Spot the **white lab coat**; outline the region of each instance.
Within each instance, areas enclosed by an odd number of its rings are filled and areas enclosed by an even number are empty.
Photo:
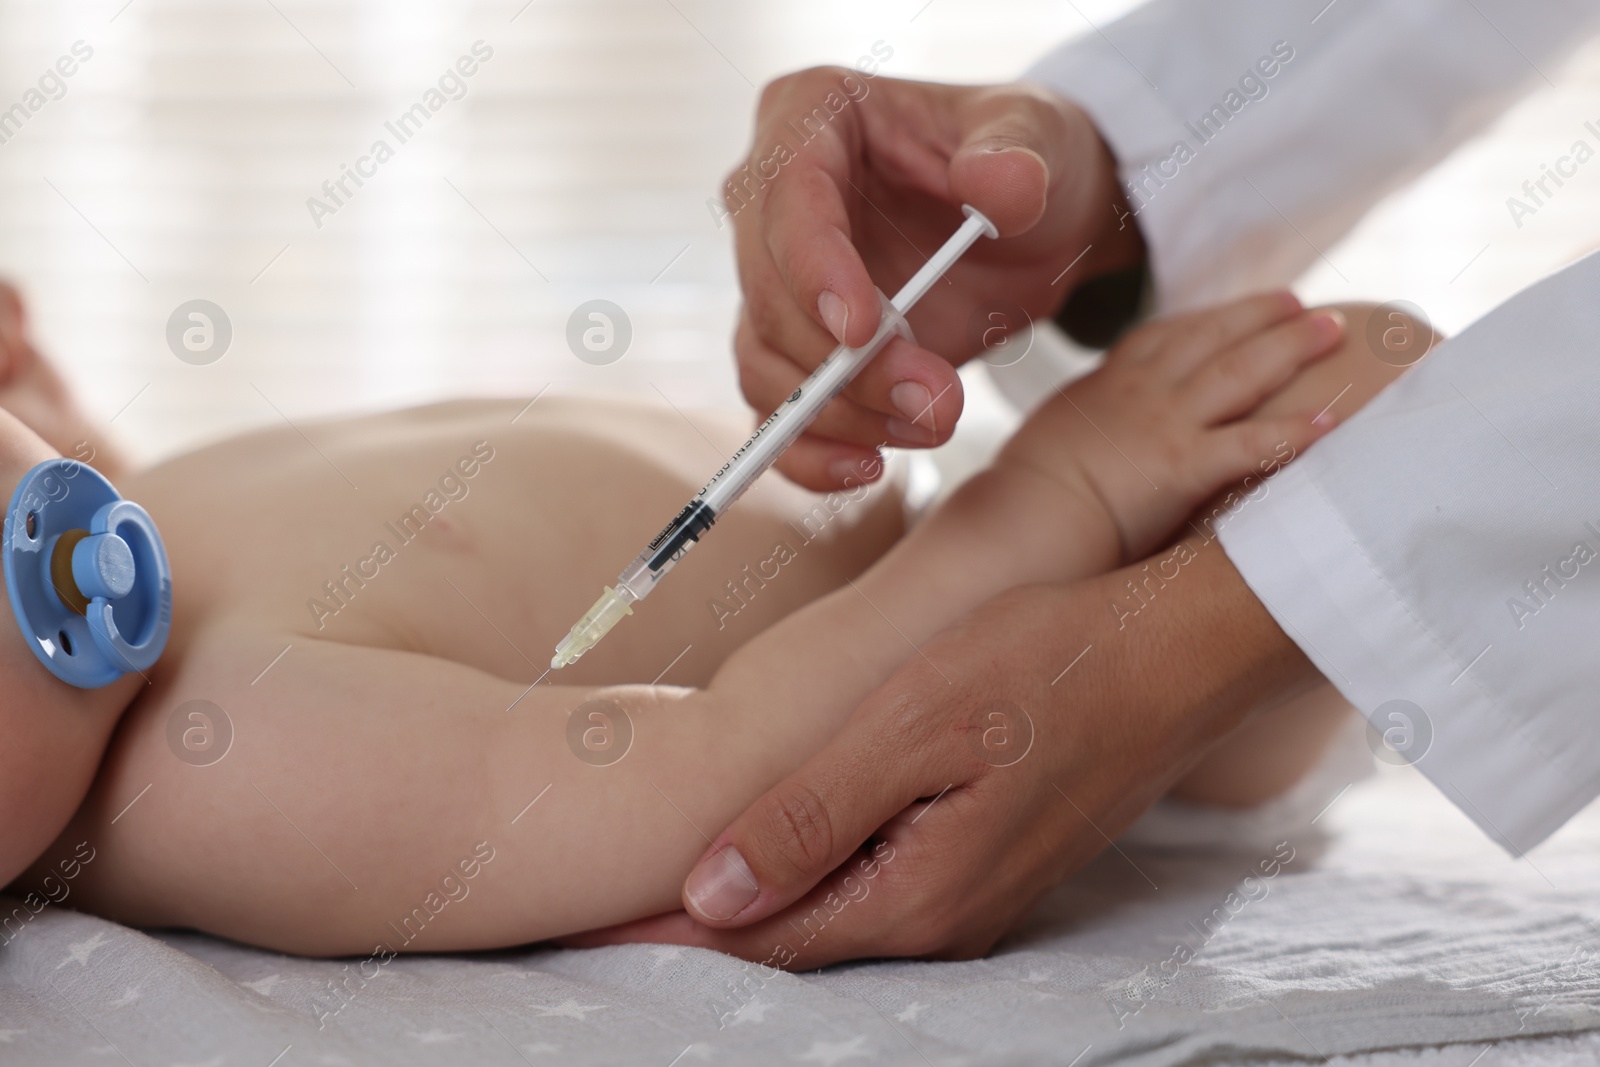
[[[1320,670],[1381,731],[1408,726],[1415,765],[1494,839],[1518,854],[1545,838],[1600,792],[1600,319],[1600,256],[1589,257],[1524,291],[1450,341],[1270,482],[1266,496],[1245,503],[1222,527],[1221,543],[1252,589]],[[1161,308],[1191,307],[1293,280],[1383,195],[1432,164],[1553,69],[1564,53],[1600,28],[1600,3],[1582,0],[1157,0],[1047,56],[1029,74],[1084,106],[1117,154],[1149,249]]]

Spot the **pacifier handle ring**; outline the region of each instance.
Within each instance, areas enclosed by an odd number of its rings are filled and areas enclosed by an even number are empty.
[[[164,550],[153,520],[143,508],[134,502],[123,499],[106,505],[97,511],[90,524],[90,534],[114,533],[129,542],[134,554],[136,574],[148,575],[160,584],[155,601],[145,605],[146,617],[136,620],[138,632],[124,635],[114,616],[114,605],[127,602],[134,594],[115,602],[100,597],[92,600],[86,615],[95,645],[112,662],[125,664],[129,672],[143,672],[154,665],[164,648],[171,624],[171,585]],[[130,529],[137,534],[137,543],[126,535]]]

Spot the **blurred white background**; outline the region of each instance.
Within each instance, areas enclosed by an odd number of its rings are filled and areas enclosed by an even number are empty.
[[[8,107],[80,39],[94,56],[0,151],[0,267],[31,297],[37,331],[97,412],[148,460],[257,424],[473,394],[530,396],[543,387],[665,395],[683,407],[738,404],[728,342],[738,301],[727,229],[718,230],[706,203],[744,149],[759,84],[784,71],[823,62],[850,64],[880,41],[893,50],[883,74],[962,81],[1011,79],[1052,43],[1115,17],[1130,0],[805,0],[738,4],[720,0],[460,0],[8,0],[0,12],[0,108]],[[1600,50],[1589,48],[1494,129],[1381,209],[1300,286],[1305,297],[1409,298],[1450,331],[1600,240],[1600,170],[1582,170],[1550,205],[1516,229],[1504,202],[1600,115]],[[315,226],[305,201],[367,150],[477,40],[494,49],[461,98],[445,107],[335,215]],[[569,313],[590,298],[615,300],[633,319],[633,346],[618,364],[592,368],[573,357],[564,338]],[[178,304],[199,297],[221,304],[234,324],[232,349],[210,367],[180,363],[165,345],[165,321]]]

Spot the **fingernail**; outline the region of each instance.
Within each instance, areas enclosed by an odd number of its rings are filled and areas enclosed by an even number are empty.
[[[1337,423],[1337,418],[1331,410],[1324,410],[1315,416],[1312,421],[1312,425],[1320,429],[1325,429],[1330,428]]]
[[[695,867],[686,881],[686,894],[694,909],[706,918],[719,921],[732,918],[755,900],[759,890],[753,874],[736,847],[729,846],[708,857]]]
[[[841,297],[830,290],[824,290],[819,295],[817,302],[818,311],[826,326],[840,344],[845,344],[845,334],[848,318],[848,309]]]
[[[1344,313],[1338,309],[1326,309],[1317,313],[1316,319],[1321,320],[1318,324],[1319,328],[1336,337],[1343,335],[1347,322]]]
[[[1043,157],[1035,150],[1027,146],[1013,142],[1001,141],[987,141],[978,143],[973,146],[982,154],[1003,154],[1011,152],[1017,152],[1026,153],[1043,162]]]
[[[926,386],[914,381],[902,381],[893,386],[888,395],[894,407],[908,421],[913,423],[930,416],[933,399],[931,393]]]

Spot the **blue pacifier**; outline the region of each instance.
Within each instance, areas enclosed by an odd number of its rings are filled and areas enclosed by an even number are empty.
[[[170,630],[172,609],[171,572],[163,544],[151,516],[141,506],[121,498],[114,487],[94,469],[76,460],[56,459],[37,465],[22,480],[11,499],[4,523],[4,567],[6,588],[16,620],[39,660],[60,679],[79,688],[100,688],[132,672],[143,672],[154,665],[164,649]]]

